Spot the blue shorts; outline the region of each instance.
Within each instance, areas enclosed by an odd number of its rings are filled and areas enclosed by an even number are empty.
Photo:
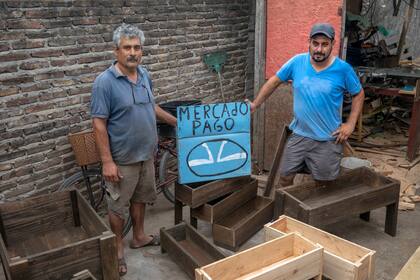
[[[343,150],[342,144],[335,144],[335,141],[317,141],[310,138],[304,137],[293,133],[289,138],[283,153],[280,165],[280,176],[286,176],[293,175],[297,173],[303,173],[312,174],[313,179],[321,181],[328,181],[336,179],[340,172],[340,166]]]

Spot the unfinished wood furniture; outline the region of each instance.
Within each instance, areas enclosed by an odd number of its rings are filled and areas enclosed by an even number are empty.
[[[341,238],[334,235],[311,226],[282,214],[277,221],[264,225],[265,237],[266,242],[289,233],[297,233],[311,241],[320,245],[324,248],[323,275],[333,280],[374,280],[375,255],[375,251],[369,249]]]
[[[182,210],[184,205],[190,206],[190,210],[205,204],[205,203],[213,200],[230,193],[241,188],[244,184],[248,184],[252,179],[248,176],[219,180],[208,182],[196,183],[187,185],[175,183],[175,224],[182,222]],[[197,225],[197,219],[192,215],[190,215],[191,219],[190,222],[195,228]]]
[[[203,205],[199,207],[192,209],[191,214],[193,217],[212,223],[216,221],[221,219],[238,208],[244,203],[256,197],[257,192],[258,184],[257,180],[253,179],[243,185],[239,187],[241,188],[231,193],[214,200],[210,201]]]
[[[320,280],[322,277],[322,267],[323,249],[320,245],[315,244],[303,237],[295,234],[288,234],[282,237],[277,238],[231,256],[195,270],[196,280],[220,280],[243,279],[262,279],[266,280],[275,279],[302,280],[311,279],[315,277]]]
[[[219,246],[233,251],[237,251],[241,245],[264,226],[267,222],[272,221],[274,209],[274,201],[264,197],[256,196],[249,200],[232,212],[228,213],[222,218],[214,222],[212,226],[213,238],[214,243]]]
[[[347,216],[355,214],[361,214],[361,219],[369,220],[370,210],[386,206],[385,232],[392,236],[396,236],[399,197],[400,185],[399,181],[383,176],[365,167],[361,167],[347,172],[340,176],[335,180],[323,185],[319,185],[315,182],[310,182],[284,188],[277,190],[275,195],[276,207],[275,215],[284,214],[295,218],[311,225],[319,226],[335,222]]]
[[[119,279],[117,258],[116,237],[107,227],[79,192],[73,191],[59,192],[35,197],[16,202],[5,203],[0,205],[0,251],[3,266],[7,280],[25,280],[70,279],[76,273],[88,268],[94,277],[101,280],[114,280]]]
[[[400,272],[398,274],[394,280],[410,280],[419,279],[420,277],[420,247],[419,247],[404,266]]]
[[[204,266],[225,257],[225,255],[191,226],[185,223],[181,223],[169,229],[162,228],[160,231],[161,245],[162,252],[167,252],[174,262],[178,264],[193,280],[194,278],[194,270],[199,267]]]
[[[69,280],[97,280],[97,278],[92,275],[89,270],[84,270],[80,272],[73,275],[73,277]]]

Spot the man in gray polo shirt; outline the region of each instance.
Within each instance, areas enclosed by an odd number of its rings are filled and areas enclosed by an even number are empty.
[[[145,38],[143,32],[134,26],[123,24],[114,31],[113,38],[115,45],[114,51],[117,61],[97,77],[94,83],[91,101],[91,112],[96,141],[102,163],[103,174],[110,192],[107,197],[110,225],[117,238],[119,267],[120,275],[124,275],[127,271],[123,248],[122,233],[125,218],[128,211],[131,216],[133,224],[133,238],[130,243],[130,248],[138,248],[150,245],[159,245],[159,236],[146,235],[144,231],[144,224],[145,204],[156,200],[154,167],[153,158],[157,143],[156,117],[165,122],[175,126],[177,121],[173,116],[161,109],[154,101],[152,82],[146,69],[140,66],[142,55],[142,49]]]

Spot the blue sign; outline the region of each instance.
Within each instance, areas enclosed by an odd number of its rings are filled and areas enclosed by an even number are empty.
[[[184,106],[177,107],[177,134],[178,164],[179,182],[183,184],[249,175],[251,173],[250,144],[250,107],[248,103],[240,102],[233,103],[211,104],[202,105]]]

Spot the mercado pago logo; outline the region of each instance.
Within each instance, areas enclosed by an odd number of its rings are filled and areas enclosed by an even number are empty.
[[[178,143],[179,176],[181,183],[186,182],[194,182],[213,179],[234,177],[246,175],[250,174],[250,108],[248,103],[241,102],[212,104],[178,107],[178,125],[177,129]]]

